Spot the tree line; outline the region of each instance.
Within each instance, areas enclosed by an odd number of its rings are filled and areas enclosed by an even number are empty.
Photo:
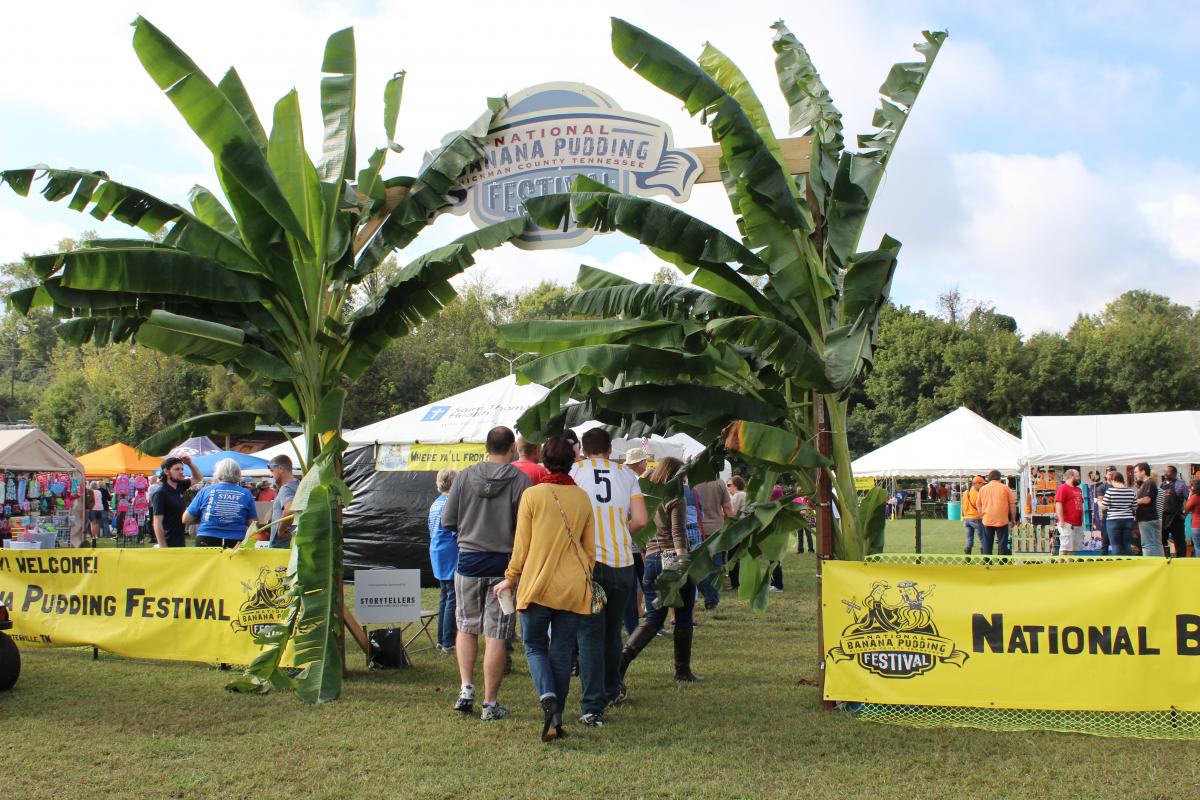
[[[852,393],[849,423],[854,454],[870,451],[963,405],[1017,435],[1022,415],[1085,414],[1177,410],[1195,407],[1200,393],[1200,312],[1161,295],[1137,289],[1120,295],[1097,314],[1080,315],[1065,333],[1041,332],[1023,338],[1014,319],[987,304],[967,308],[956,291],[943,293],[936,314],[889,303],[881,315],[879,345],[870,374]],[[78,454],[118,441],[136,442],[182,418],[209,411],[244,409],[280,414],[274,398],[221,367],[203,366],[137,346],[73,347],[58,340],[49,311],[26,317],[9,313],[0,320],[0,417],[10,422],[28,420]],[[549,282],[514,293],[498,292],[485,275],[463,285],[458,298],[411,335],[393,342],[353,387],[346,404],[344,424],[353,429],[506,375],[508,363],[483,354],[502,350],[497,327],[512,321],[563,318],[571,286]],[[0,266],[0,291],[6,293],[33,281],[24,263]],[[683,283],[683,275],[665,266],[653,279],[658,283]]]
[[[853,395],[849,425],[856,454],[875,449],[963,405],[1018,436],[1021,416],[1152,412],[1195,408],[1200,400],[1200,311],[1148,291],[1131,289],[1110,302],[1097,314],[1080,314],[1065,333],[1041,332],[1023,338],[1014,319],[985,304],[966,309],[956,290],[941,295],[938,314],[890,304],[881,316],[879,342],[872,370]]]
[[[25,316],[8,312],[0,320],[0,417],[10,423],[28,420],[72,452],[83,453],[117,442],[136,443],[182,419],[210,411],[255,410],[281,420],[286,418],[274,397],[223,367],[203,365],[127,343],[102,347],[68,345],[55,335],[56,320],[48,309]],[[508,322],[563,316],[569,286],[547,282],[513,293],[498,292],[484,273],[460,288],[458,297],[414,333],[392,342],[376,363],[355,382],[345,405],[344,424],[356,428],[504,376],[510,368],[501,358],[486,358],[484,353],[499,352],[512,356],[499,345],[497,327]],[[0,265],[0,293],[34,284],[34,276],[23,262]],[[380,281],[397,268],[394,262],[383,271]],[[72,249],[75,241],[60,242],[60,250]],[[362,292],[363,299],[371,294],[369,285]]]

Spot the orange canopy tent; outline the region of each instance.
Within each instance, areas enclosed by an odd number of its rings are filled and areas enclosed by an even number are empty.
[[[143,455],[128,445],[118,443],[78,457],[78,461],[82,464],[86,478],[108,478],[123,474],[149,474],[158,469],[162,460],[155,457]]]

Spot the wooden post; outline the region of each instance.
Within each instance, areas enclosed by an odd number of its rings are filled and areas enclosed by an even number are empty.
[[[915,553],[920,554],[922,551],[922,523],[923,511],[920,502],[918,498],[917,506],[915,510]]]
[[[824,700],[825,673],[825,652],[823,634],[822,578],[824,562],[833,558],[832,543],[831,481],[828,469],[822,467],[818,472],[816,512],[817,532],[817,574],[817,630],[819,677],[818,684],[824,707],[828,712],[834,708],[833,702]],[[832,455],[832,444],[824,398],[819,393],[813,392],[813,408],[818,450],[823,455]]]

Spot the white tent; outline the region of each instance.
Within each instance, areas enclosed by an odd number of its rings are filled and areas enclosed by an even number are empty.
[[[1005,474],[1017,474],[1021,441],[963,406],[947,415],[855,460],[852,464],[854,477],[925,478],[949,478],[985,474],[994,468]]]
[[[1186,474],[1189,464],[1200,463],[1200,410],[1150,413],[1073,416],[1033,416],[1022,419],[1021,460],[1024,466],[1125,466],[1144,461],[1155,467],[1173,464]]]
[[[549,389],[537,384],[517,385],[515,376],[510,375],[450,397],[342,434],[351,447],[382,443],[419,443],[442,444],[465,442],[483,442],[489,430],[497,425],[504,425],[515,429],[517,420],[524,411],[544,397]]]

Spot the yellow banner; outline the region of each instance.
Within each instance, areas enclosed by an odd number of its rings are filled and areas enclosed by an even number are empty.
[[[1200,560],[1148,558],[1126,561],[1093,561],[985,567],[879,563],[827,562],[822,569],[822,610],[826,700],[899,704],[1021,709],[1127,711],[1200,709]]]
[[[871,477],[855,477],[854,480],[855,491],[868,491],[875,487],[876,483],[875,479]]]
[[[445,468],[451,468],[460,471],[473,464],[486,460],[487,454],[483,443],[428,444],[414,443],[413,444],[381,445],[377,449],[376,464],[376,471],[435,471]]]
[[[214,548],[182,548],[174,549],[148,549],[0,551],[0,596],[9,607],[14,625],[10,633],[21,647],[95,646],[120,655],[139,658],[247,664],[261,651],[261,645],[281,633],[277,627],[287,607],[283,589],[289,551],[276,549],[226,550]],[[289,648],[283,661],[291,664]]]

